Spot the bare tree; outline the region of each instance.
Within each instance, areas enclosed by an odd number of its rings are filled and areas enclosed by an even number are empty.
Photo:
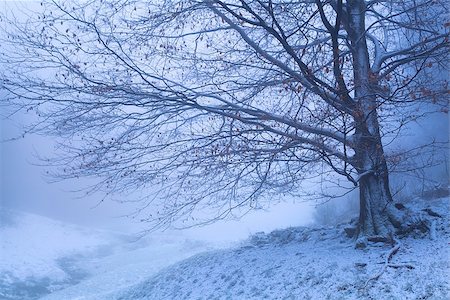
[[[297,193],[302,181],[316,174],[335,182],[344,179],[360,191],[359,235],[388,237],[405,223],[400,211],[394,206],[389,184],[389,168],[403,159],[400,152],[386,154],[383,146],[398,136],[405,124],[420,117],[422,106],[446,112],[448,84],[426,75],[429,70],[446,70],[448,43],[448,25],[434,16],[448,13],[443,3],[434,0],[402,1],[321,0],[277,1],[264,0],[234,1],[207,0],[139,1],[95,1],[43,3],[43,13],[32,15],[24,22],[4,17],[3,26],[8,32],[3,41],[11,46],[1,54],[1,87],[9,92],[10,100],[24,109],[36,111],[42,118],[32,129],[61,137],[64,156],[52,161],[60,166],[59,178],[93,176],[103,179],[93,188],[107,193],[128,192],[151,186],[156,193],[144,196],[141,217],[158,228],[179,220],[192,224],[189,220],[199,207],[211,209],[207,219],[196,219],[194,223],[205,223],[259,207],[262,200],[280,194]],[[427,80],[434,80],[434,85],[425,84]]]

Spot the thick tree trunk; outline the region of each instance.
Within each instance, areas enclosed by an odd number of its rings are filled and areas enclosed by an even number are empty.
[[[359,182],[360,205],[359,226],[359,234],[370,236],[390,236],[393,232],[392,218],[390,215],[392,198],[389,186],[388,173],[381,150],[380,153],[361,153],[363,157],[378,156],[378,161],[382,164],[374,165],[366,164],[365,173],[361,174]]]
[[[353,70],[355,82],[354,90],[355,94],[354,117],[356,128],[354,139],[355,161],[357,170],[359,174],[360,202],[360,211],[358,231],[359,235],[389,237],[393,232],[393,224],[389,216],[390,204],[392,198],[389,187],[389,176],[381,140],[377,110],[378,105],[376,92],[377,80],[377,74],[373,74],[370,67],[368,51],[365,34],[365,1],[361,0],[347,1],[347,30],[351,44],[353,60]]]
[[[401,205],[397,208],[394,204],[390,190],[389,181],[389,175],[382,144],[377,120],[375,117],[370,123],[366,122],[361,122],[363,130],[358,128],[357,148],[355,146],[355,156],[358,167],[359,177],[360,205],[360,212],[357,235],[369,237],[381,237],[389,239],[397,232],[403,233],[407,233],[415,226],[422,226],[422,221],[413,220],[405,208]],[[376,116],[376,109],[371,112]],[[366,130],[371,127],[373,131]]]

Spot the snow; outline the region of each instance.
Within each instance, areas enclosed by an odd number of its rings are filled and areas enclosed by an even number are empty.
[[[13,299],[26,299],[30,295],[39,295],[62,287],[69,282],[83,276],[83,272],[72,268],[71,261],[80,253],[89,253],[94,251],[102,245],[106,245],[117,239],[112,233],[98,231],[94,232],[86,228],[57,221],[41,216],[22,212],[3,210],[1,214],[0,233],[0,298]]]
[[[16,211],[2,211],[0,227],[0,299],[36,299],[47,295],[49,299],[107,299],[107,294],[123,289],[143,280],[166,266],[196,253],[210,249],[202,243],[186,239],[182,236],[171,233],[143,237],[139,239],[135,236],[102,230],[96,230],[54,220],[42,216]]]
[[[382,270],[385,257],[392,247],[384,244],[373,244],[365,250],[355,249],[355,242],[343,236],[343,225],[330,228],[293,228],[255,235],[240,247],[200,254],[168,268],[151,277],[147,281],[117,295],[115,299],[449,299],[450,294],[449,279],[450,262],[449,257],[449,237],[448,198],[425,202],[421,201],[423,208],[431,207],[445,217],[437,219],[437,237],[433,241],[419,233],[414,237],[402,238],[400,250],[392,259],[392,264],[411,264],[415,269],[389,267],[377,280],[370,281],[364,289],[367,281]],[[410,206],[421,206],[411,201]]]
[[[367,281],[381,271],[387,254],[393,246],[373,242],[365,250],[355,249],[354,241],[345,237],[344,230],[346,224],[319,228],[297,227],[256,234],[232,247],[219,249],[209,244],[188,239],[182,234],[163,233],[144,237],[138,240],[131,236],[112,232],[89,229],[25,213],[10,213],[1,226],[0,299],[42,299],[46,300],[77,299],[90,300],[117,299],[449,299],[450,241],[449,198],[421,200],[417,198],[403,204],[419,211],[429,208],[443,217],[434,217],[435,235],[433,240],[419,232],[401,239],[400,249],[393,257],[391,263],[404,266],[399,268],[388,267],[377,280]],[[413,265],[413,269],[405,268],[404,264]]]
[[[113,253],[103,257],[93,257],[89,259],[81,261],[78,266],[90,274],[88,278],[70,287],[48,295],[42,299],[50,300],[71,299],[113,299],[115,294],[140,282],[155,274],[165,267],[178,261],[189,257],[197,253],[209,249],[203,243],[184,240],[179,238],[165,239],[162,237],[144,239],[137,242],[130,241],[128,243],[117,246]]]
[[[54,279],[64,279],[68,276],[60,267],[55,258],[71,255],[77,250],[90,251],[111,239],[105,234],[93,233],[84,228],[67,224],[36,215],[21,212],[5,211],[1,215],[3,223],[0,229],[0,253],[2,258],[0,261],[0,272],[3,273],[7,272],[10,276],[20,280],[24,280],[30,277],[41,276],[50,277]]]

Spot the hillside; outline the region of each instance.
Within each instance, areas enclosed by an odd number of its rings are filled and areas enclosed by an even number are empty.
[[[86,272],[76,267],[73,263],[82,256],[99,251],[104,247],[119,240],[120,237],[108,232],[94,231],[78,226],[54,220],[38,215],[22,212],[6,210],[1,210],[0,237],[0,299],[33,299],[55,290],[63,288],[80,280],[86,276]]]
[[[400,249],[392,258],[391,264],[377,279],[369,280],[379,274],[384,265],[385,258],[392,247],[379,243],[374,243],[364,250],[355,249],[354,241],[345,237],[343,233],[344,225],[331,228],[293,228],[275,231],[269,234],[256,234],[238,248],[200,254],[170,267],[153,276],[146,281],[117,295],[117,299],[449,299],[450,293],[449,280],[450,276],[449,243],[450,232],[448,211],[449,205],[448,198],[428,200],[415,199],[405,205],[421,210],[431,208],[443,217],[435,217],[436,227],[436,236],[431,239],[419,232],[402,239]]]
[[[3,210],[1,215],[0,230],[0,299],[15,300],[25,300],[45,298],[61,300],[78,298],[89,299],[110,299],[107,295],[122,290],[147,278],[163,268],[179,260],[208,249],[201,242],[187,241],[183,236],[169,235],[156,235],[139,239],[134,236],[84,227],[29,213]]]
[[[298,299],[449,299],[450,252],[449,245],[450,239],[449,198],[429,199],[416,199],[404,204],[420,212],[430,208],[435,214],[436,231],[433,239],[419,231],[401,240],[400,248],[391,261],[391,265],[376,279],[372,280],[383,268],[386,256],[392,248],[388,245],[373,243],[363,250],[355,249],[355,242],[344,235],[345,224],[332,227],[311,228],[297,227],[256,234],[235,247],[218,250],[210,244],[188,240],[183,235],[163,234],[148,236],[138,240],[130,236],[107,231],[86,228],[27,213],[9,212],[2,215],[0,227],[0,299],[18,300],[31,299],[59,300],[74,299],[96,300],[129,299]]]

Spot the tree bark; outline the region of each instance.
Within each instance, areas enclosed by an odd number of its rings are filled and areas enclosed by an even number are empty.
[[[389,186],[388,174],[385,166],[376,165],[372,165],[373,171],[366,175],[362,176],[359,182],[360,202],[359,229],[358,230],[359,234],[370,236],[382,236],[386,237],[391,235],[394,231],[394,227],[392,223],[392,219],[390,215],[392,198]],[[382,158],[381,153],[379,157]]]
[[[354,139],[355,145],[355,162],[359,176],[360,204],[360,212],[358,230],[358,235],[389,237],[393,232],[394,227],[388,213],[392,199],[389,184],[389,176],[380,133],[377,110],[377,97],[376,93],[377,81],[377,74],[372,73],[370,66],[368,49],[365,34],[365,1],[357,0],[347,2],[347,30],[351,43],[353,58],[353,68],[355,83],[354,90],[355,94],[354,119],[356,126]]]

